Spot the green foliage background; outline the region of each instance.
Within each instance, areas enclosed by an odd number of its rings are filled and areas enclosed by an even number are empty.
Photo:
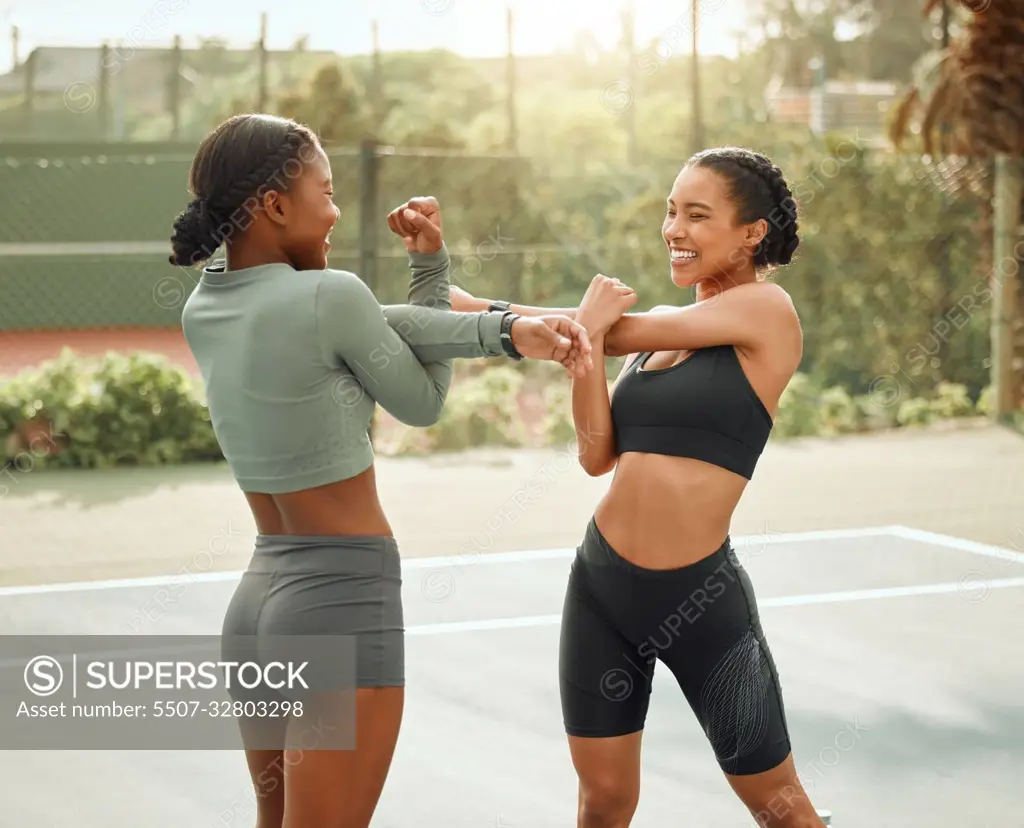
[[[596,271],[618,276],[638,290],[641,309],[693,301],[671,283],[660,230],[666,194],[692,146],[689,60],[684,45],[664,41],[643,47],[632,72],[619,54],[584,50],[521,61],[517,73],[515,149],[511,152],[503,60],[473,60],[442,51],[382,56],[383,92],[377,96],[369,59],[303,56],[303,71],[277,76],[271,110],[309,122],[322,135],[331,155],[340,219],[330,266],[360,271],[360,209],[365,200],[357,144],[369,136],[382,142],[377,199],[379,269],[373,288],[382,302],[404,302],[409,278],[403,249],[382,221],[387,211],[412,195],[432,194],[441,201],[455,282],[478,296],[555,307],[575,306]],[[764,3],[773,34],[765,46],[734,61],[716,57],[702,61],[705,145],[743,145],[768,154],[784,171],[799,204],[801,245],[793,264],[771,275],[793,295],[805,330],[805,357],[777,424],[777,434],[836,433],[881,425],[910,425],[984,410],[989,357],[991,234],[985,210],[990,184],[983,172],[973,190],[946,191],[931,163],[894,152],[868,134],[821,135],[769,119],[764,88],[772,73],[799,83],[810,55],[825,54],[836,76],[909,79],[912,64],[930,46],[930,28],[896,3],[845,0],[840,11],[868,22],[863,38],[841,44],[828,37],[830,22],[805,4]],[[175,212],[185,205],[188,165],[200,138],[227,114],[255,108],[255,74],[238,66],[187,101],[180,121],[185,139],[175,143],[8,143],[0,183],[11,196],[0,205],[0,243],[57,245],[93,241],[152,244],[166,241]],[[0,433],[43,410],[82,429],[79,444],[54,462],[85,465],[214,457],[207,418],[189,379],[140,356],[94,369],[64,361],[6,385],[0,407]],[[174,327],[197,274],[167,266],[164,252],[72,256],[37,252],[0,259],[0,331],[135,324]],[[443,422],[417,436],[396,436],[396,449],[449,448],[466,441],[515,445],[532,439],[509,414],[531,386],[506,365],[499,373],[462,372]],[[568,425],[564,389],[555,382],[539,391],[551,408],[543,438],[560,439]],[[131,134],[139,140],[161,137],[152,121]],[[626,104],[607,93],[630,82]],[[123,390],[152,387],[145,397]]]

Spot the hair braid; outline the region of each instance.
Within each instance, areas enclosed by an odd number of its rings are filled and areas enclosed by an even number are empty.
[[[690,163],[711,168],[725,175],[732,185],[732,194],[738,204],[741,222],[746,223],[764,219],[769,225],[768,231],[755,252],[754,265],[760,267],[790,264],[799,245],[797,204],[780,168],[763,155],[750,150],[733,147],[706,150],[694,156]]]
[[[195,265],[210,258],[231,235],[248,227],[241,217],[258,208],[266,189],[288,191],[291,181],[299,176],[313,154],[304,152],[319,145],[315,135],[307,128],[290,120],[254,115],[244,115],[231,118],[211,133],[199,149],[190,174],[190,187],[195,197],[175,219],[171,239],[173,252],[168,260],[175,265]]]

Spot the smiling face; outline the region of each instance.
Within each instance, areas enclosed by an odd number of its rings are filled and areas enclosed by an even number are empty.
[[[675,180],[669,196],[662,231],[670,256],[671,279],[678,287],[689,287],[705,280],[743,282],[756,279],[753,261],[756,248],[768,229],[764,219],[746,224],[740,223],[736,204],[731,200],[728,180],[711,169],[694,165],[684,167]]]
[[[280,194],[277,209],[271,208],[271,215],[279,226],[279,241],[281,248],[296,270],[321,270],[327,268],[327,255],[331,246],[328,238],[340,216],[340,212],[333,200],[332,174],[329,160],[320,147],[304,165],[302,173],[291,182],[287,192]]]
[[[196,197],[174,221],[171,264],[194,265],[204,262],[226,243],[231,269],[286,262],[298,270],[321,270],[327,268],[328,238],[341,214],[333,202],[331,166],[313,130],[292,120],[265,114],[234,115],[216,128],[202,141],[190,170],[190,189]]]

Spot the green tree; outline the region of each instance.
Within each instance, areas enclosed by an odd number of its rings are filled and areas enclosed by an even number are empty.
[[[807,86],[812,80],[811,60],[823,60],[827,77],[909,81],[914,63],[930,48],[929,27],[912,3],[901,0],[765,0],[753,17],[767,35],[765,47],[774,72],[780,76],[786,85]],[[839,40],[840,29],[857,33],[852,39]]]
[[[892,122],[891,138],[898,147],[912,142],[919,145],[928,156],[949,154],[974,161],[952,169],[950,176],[955,186],[970,186],[970,175],[976,172],[979,161],[986,162],[999,154],[1019,159],[1015,170],[1007,174],[1022,177],[1020,159],[1024,158],[1024,76],[1011,68],[1019,65],[1024,49],[1024,10],[1018,0],[978,0],[975,11],[956,7],[956,30],[948,48],[930,60],[922,62],[918,80],[901,103]],[[1015,366],[1012,397],[1015,405],[1024,405],[1024,343],[1024,303],[1018,302],[1009,327],[1015,332],[1010,363]],[[994,208],[990,191],[983,191],[982,210],[986,225],[990,222]],[[923,14],[933,15],[942,0],[925,0]],[[1023,262],[1017,261],[1018,274]],[[1024,203],[1019,208],[1024,216]]]
[[[359,87],[351,71],[341,62],[332,62],[324,65],[317,71],[306,89],[285,94],[279,99],[276,109],[282,116],[292,118],[313,128],[324,142],[340,145],[358,145],[363,139],[375,137],[374,118],[365,91]]]

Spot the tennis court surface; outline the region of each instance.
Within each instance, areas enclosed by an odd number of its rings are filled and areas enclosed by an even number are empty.
[[[1024,825],[1024,635],[1024,554],[901,526],[733,538],[739,558],[751,574],[782,684],[798,769],[818,808],[831,810],[838,828],[1019,828]],[[373,824],[382,828],[566,828],[575,824],[576,783],[561,725],[557,680],[558,615],[573,549],[554,549],[441,559],[407,558],[404,563],[408,687],[404,725],[392,770]],[[253,826],[256,808],[241,754],[223,751],[6,752],[0,754],[5,800],[0,824],[41,828],[135,826],[154,828]],[[0,588],[0,627],[6,634],[217,634],[238,573],[207,573],[198,576]],[[668,670],[658,667],[644,742],[643,789],[634,827],[741,828],[755,824],[718,771],[709,746]]]

